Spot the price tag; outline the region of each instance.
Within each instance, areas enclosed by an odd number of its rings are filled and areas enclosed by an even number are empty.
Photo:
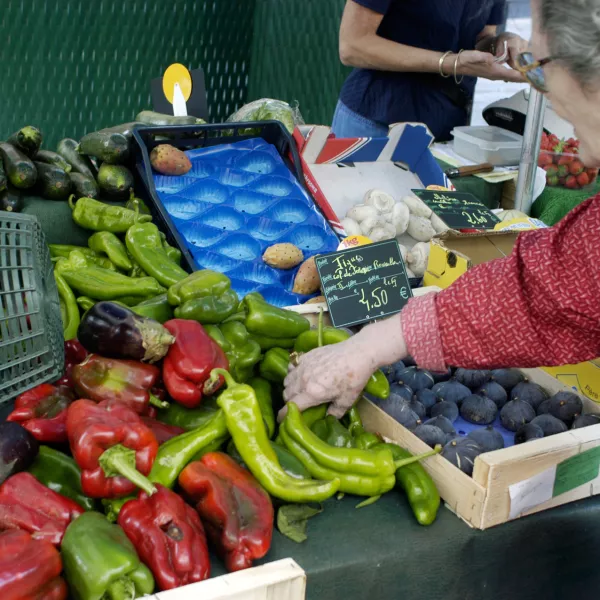
[[[435,191],[429,190],[415,189],[411,191],[424,202],[449,227],[456,230],[465,229],[478,229],[482,230],[493,229],[500,221],[492,212],[473,195],[467,193]]]
[[[389,240],[378,243],[361,246],[328,254],[321,255],[316,258],[316,264],[332,322],[335,327],[347,327],[383,318],[400,312],[412,294],[397,240]]]

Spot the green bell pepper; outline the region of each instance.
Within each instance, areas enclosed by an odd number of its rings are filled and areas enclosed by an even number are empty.
[[[204,404],[196,408],[187,408],[172,401],[167,408],[158,410],[157,419],[162,422],[188,430],[192,430],[203,427],[214,418],[217,409],[208,407]]]
[[[174,312],[176,318],[194,320],[202,324],[218,324],[234,313],[237,308],[239,301],[238,297],[235,291],[230,289],[222,294],[218,295],[194,298],[185,302],[176,308]]]
[[[247,329],[251,334],[273,338],[295,338],[302,333],[310,329],[310,323],[306,318],[295,312],[270,305],[258,294],[248,294],[244,299],[242,304],[246,312],[245,324]]]
[[[133,545],[119,525],[111,524],[102,514],[95,512],[84,512],[68,526],[62,541],[61,550],[65,574],[74,600],[131,600],[153,592],[155,585],[151,571],[141,562]]]
[[[41,445],[34,461],[28,470],[38,481],[52,490],[75,501],[87,511],[95,510],[97,505],[95,500],[84,495],[81,485],[81,472],[74,459],[52,448]]]
[[[260,364],[259,369],[260,376],[269,381],[276,383],[282,383],[285,379],[288,373],[290,359],[290,355],[287,350],[280,348],[272,348],[266,352],[263,359]]]
[[[190,300],[212,296],[219,296],[230,290],[231,284],[230,279],[225,275],[209,270],[200,270],[189,275],[184,279],[170,286],[168,293],[168,301],[173,306],[179,306]]]
[[[141,302],[140,303],[130,307],[132,311],[141,316],[147,317],[155,320],[162,324],[173,318],[173,310],[167,299],[167,294],[164,293]]]
[[[251,339],[243,323],[237,322],[222,323],[220,327],[212,325],[205,326],[206,331],[225,353],[229,362],[229,370],[237,381],[242,382],[246,381],[252,374],[255,366],[259,361],[261,357],[261,349],[257,342]]]
[[[332,446],[340,448],[351,448],[355,447],[355,442],[351,433],[332,415],[328,415],[323,419],[317,421],[312,425],[311,430],[322,440]]]
[[[275,338],[253,334],[250,334],[251,339],[255,341],[259,344],[260,348],[263,352],[269,350],[273,348],[277,348],[292,349],[295,342],[295,338]]]
[[[118,268],[124,271],[131,271],[133,266],[128,256],[126,248],[119,238],[113,233],[106,231],[101,231],[93,234],[88,240],[88,247],[99,254],[105,254],[112,263]]]

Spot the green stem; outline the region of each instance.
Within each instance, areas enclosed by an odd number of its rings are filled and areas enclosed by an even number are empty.
[[[74,200],[75,196],[73,193],[68,199],[68,204],[71,210],[73,211],[75,209],[75,205],[73,202],[73,198]]]
[[[322,347],[324,342],[323,337],[323,325],[324,315],[323,308],[321,307],[319,312],[318,323],[318,348]]]
[[[211,378],[215,378],[221,376],[225,379],[226,387],[233,387],[237,385],[237,382],[233,378],[229,372],[220,368],[211,370]]]
[[[123,577],[110,583],[107,588],[105,593],[102,598],[102,600],[133,600],[136,596],[135,584],[132,580],[126,577]]]
[[[439,454],[442,450],[442,446],[437,444],[434,449],[426,453],[419,455],[413,456],[409,458],[396,461],[394,463],[396,470],[412,463],[417,462],[434,455]]]
[[[366,507],[373,504],[378,501],[381,497],[381,495],[377,495],[368,498],[355,506],[356,509],[358,509]]]
[[[119,475],[124,477],[149,495],[156,493],[157,489],[145,476],[136,469],[136,455],[135,451],[120,444],[118,444],[106,450],[99,458],[99,463],[106,477],[111,477]]]
[[[160,400],[159,398],[154,395],[150,393],[149,396],[149,404],[160,409],[165,409],[169,408],[170,404],[168,402]]]

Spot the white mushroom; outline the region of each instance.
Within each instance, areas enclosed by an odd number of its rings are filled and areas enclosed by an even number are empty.
[[[412,215],[422,217],[428,218],[432,215],[432,210],[421,200],[414,196],[406,196],[401,199],[408,207]]]
[[[373,242],[377,242],[392,239],[394,238],[396,234],[394,228],[388,224],[373,228],[366,236]]]
[[[409,223],[410,215],[409,207],[403,202],[399,202],[394,205],[392,212],[392,224],[395,228],[396,232],[396,235],[401,235],[406,232]]]
[[[407,267],[406,268],[406,272],[407,276],[409,279],[413,278],[413,279],[417,277],[413,271]]]
[[[353,207],[346,212],[346,217],[350,218],[358,223],[362,223],[366,219],[372,217],[377,217],[379,213],[375,207],[371,206],[367,206],[363,204],[358,204]]]
[[[442,220],[439,216],[432,212],[430,219],[432,225],[436,233],[439,234],[444,232],[448,230],[449,228]]]
[[[394,205],[395,201],[392,196],[381,190],[373,189],[366,192],[363,201],[365,205],[372,206],[376,208],[379,213],[383,213],[391,211]]]
[[[374,217],[370,217],[362,221],[360,224],[361,231],[363,235],[368,235],[370,231],[377,227],[381,227],[387,224],[381,216],[376,216]]]
[[[360,225],[357,222],[350,218],[345,218],[341,220],[341,224],[345,231],[348,236],[355,235],[361,235],[362,233]]]
[[[411,216],[408,223],[407,233],[416,240],[422,242],[428,242],[436,233],[429,219],[423,217]]]
[[[412,258],[412,256],[407,247],[399,243],[399,249],[403,260],[405,264],[411,262]]]
[[[411,249],[409,262],[409,266],[416,276],[421,277],[425,274],[427,267],[430,249],[430,244],[425,242],[419,242]]]

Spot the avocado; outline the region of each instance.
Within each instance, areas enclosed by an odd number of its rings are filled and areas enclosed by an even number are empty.
[[[456,431],[451,421],[446,417],[441,415],[436,417],[432,418],[425,422],[425,424],[435,426],[442,430],[446,435],[456,435]]]
[[[452,422],[456,421],[459,415],[459,411],[458,407],[455,403],[444,401],[438,398],[438,401],[435,405],[431,407],[430,413],[431,417],[436,417],[441,415],[447,418]]]
[[[472,423],[479,424],[490,424],[495,420],[498,413],[498,407],[489,397],[473,394],[462,402],[460,409],[460,415],[466,420]]]
[[[433,388],[434,382],[432,375],[427,371],[420,369],[417,367],[407,367],[396,374],[398,383],[402,383],[406,385],[416,392],[422,389]]]
[[[542,387],[535,383],[527,381],[518,384],[511,390],[511,400],[519,399],[527,402],[536,410],[541,403],[548,398],[548,394]]]
[[[460,383],[454,379],[434,385],[433,390],[436,394],[436,396],[442,400],[456,403],[460,407],[463,400],[471,395],[472,393],[469,388]]]
[[[532,422],[520,427],[515,434],[514,439],[515,444],[520,444],[537,439],[540,439],[544,437],[544,432],[540,426]]]
[[[505,444],[503,436],[489,424],[486,428],[476,429],[470,432],[467,437],[475,441],[482,448],[483,452],[488,452],[504,448]]]
[[[437,445],[445,445],[446,439],[446,434],[437,426],[426,424],[422,424],[413,429],[413,434],[416,436],[429,446],[433,448]]]
[[[475,370],[459,368],[456,371],[454,375],[455,379],[460,383],[473,390],[477,389],[491,379],[491,371],[485,370]]]
[[[502,369],[497,369],[492,371],[491,376],[492,380],[496,382],[504,388],[508,393],[518,384],[526,380],[525,376],[519,371],[515,369],[504,368]]]
[[[519,399],[508,401],[501,410],[500,415],[501,422],[504,427],[510,431],[516,432],[520,427],[532,421],[536,416],[535,411],[529,403]]]
[[[545,436],[549,436],[561,433],[567,431],[568,429],[565,423],[550,414],[536,416],[531,422],[541,428]]]
[[[590,426],[600,424],[600,416],[595,414],[584,414],[576,417],[572,425],[571,429],[576,429]]]
[[[583,413],[583,403],[581,398],[574,393],[563,391],[564,392],[559,392],[550,398],[549,411],[550,414],[567,424],[571,424],[575,418]]]
[[[475,459],[482,453],[482,448],[473,440],[468,438],[464,438],[460,440],[454,440],[446,444],[440,455],[448,460],[467,475],[471,476],[473,471]]]
[[[500,409],[505,405],[508,400],[508,395],[505,389],[498,383],[494,381],[488,381],[476,391],[476,394],[486,396],[495,403],[498,409]]]

